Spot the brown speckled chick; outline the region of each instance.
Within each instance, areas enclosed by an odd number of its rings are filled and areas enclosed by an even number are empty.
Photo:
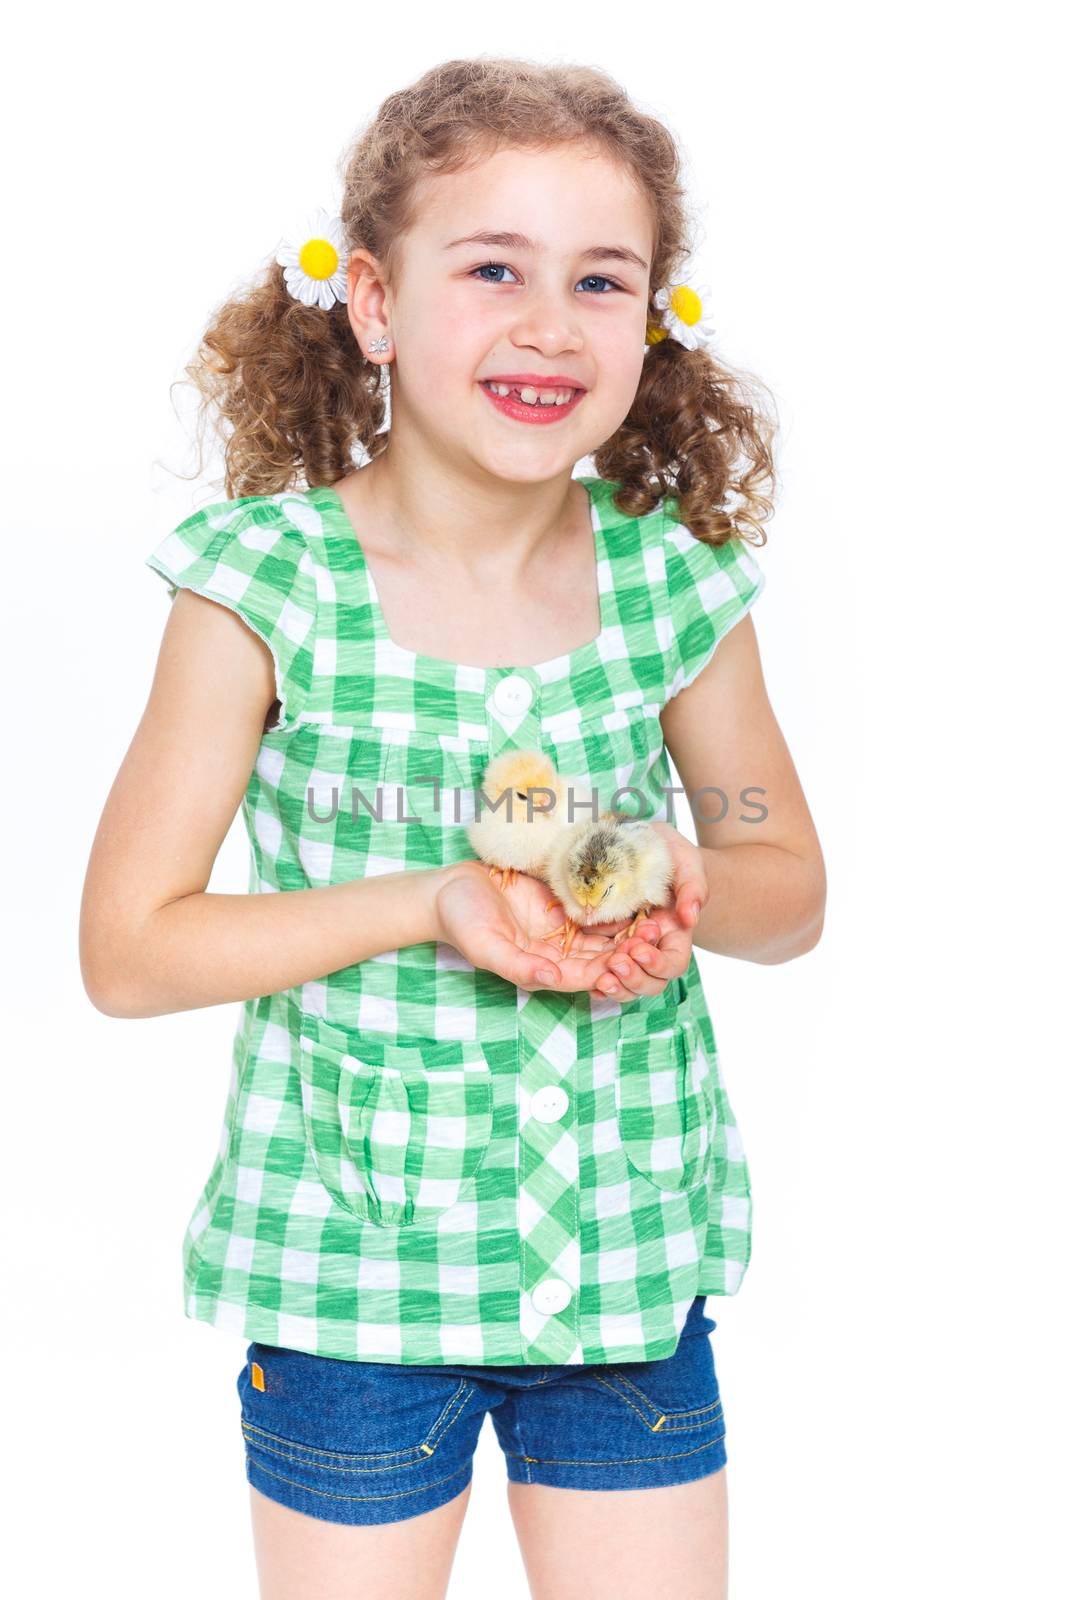
[[[607,811],[598,820],[588,819],[567,830],[556,832],[547,862],[546,878],[566,914],[566,921],[550,935],[563,933],[562,951],[565,956],[579,928],[632,916],[631,924],[614,935],[614,943],[629,935],[652,907],[667,905],[674,878],[673,864],[663,837],[642,819],[632,819],[619,812]]]

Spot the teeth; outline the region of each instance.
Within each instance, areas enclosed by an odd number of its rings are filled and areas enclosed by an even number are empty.
[[[530,386],[520,388],[490,381],[486,386],[493,392],[503,397],[513,393],[517,393],[523,402],[530,405],[539,404],[547,406],[554,405],[560,406],[569,403],[575,393],[574,389],[548,389],[540,391]]]

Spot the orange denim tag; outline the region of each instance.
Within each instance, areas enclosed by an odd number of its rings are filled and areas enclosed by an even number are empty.
[[[252,1387],[260,1391],[265,1391],[264,1377],[262,1369],[258,1363],[251,1362]]]

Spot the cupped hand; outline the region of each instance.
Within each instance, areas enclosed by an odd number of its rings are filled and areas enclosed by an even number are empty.
[[[520,872],[504,890],[481,862],[471,862],[461,871],[445,879],[435,898],[440,939],[453,945],[474,966],[488,970],[526,989],[548,988],[563,992],[593,991],[607,972],[608,962],[617,949],[612,936],[630,925],[631,917],[578,930],[565,957],[561,954],[561,938],[551,941],[544,937],[563,922],[565,913],[558,903],[548,910],[554,898],[552,890],[538,878]]]

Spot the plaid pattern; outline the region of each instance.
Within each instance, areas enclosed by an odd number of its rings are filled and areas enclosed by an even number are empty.
[[[387,1225],[401,1225],[424,1220],[453,1206],[484,1158],[492,1130],[493,1092],[491,1069],[482,1057],[464,1061],[462,1048],[447,1041],[433,1049],[409,1041],[361,1043],[359,1057],[353,1056],[349,1036],[318,1021],[315,1039],[301,1033],[299,1056],[307,1134],[321,1180],[339,1206],[364,1219]]]
[[[666,1190],[688,1189],[707,1175],[716,1113],[705,1092],[711,1069],[687,1008],[679,1025],[677,1012],[661,1028],[650,1030],[647,1016],[632,1008],[622,1016],[617,1057],[618,1071],[614,1076],[616,1108],[622,1145],[632,1166],[654,1184]]]
[[[714,1034],[695,960],[660,995],[622,1005],[611,997],[526,991],[472,965],[450,944],[428,942],[392,951],[241,1006],[219,1149],[182,1241],[186,1314],[249,1339],[348,1360],[506,1365],[654,1360],[672,1354],[693,1296],[737,1292],[750,1258],[750,1196],[746,1158],[718,1067]],[[447,662],[399,647],[388,635],[373,578],[336,490],[329,487],[208,504],[179,525],[146,561],[169,588],[189,587],[232,608],[269,644],[275,664],[279,719],[263,736],[242,806],[251,848],[250,891],[279,893],[471,858],[465,830],[487,762],[505,748],[542,747],[563,774],[594,789],[598,805],[671,819],[663,795],[671,779],[658,717],[664,703],[700,673],[722,636],[749,610],[765,582],[747,545],[706,546],[680,523],[674,499],[638,519],[615,508],[613,483],[586,477],[596,549],[601,630],[585,646],[531,666],[489,668]]]

